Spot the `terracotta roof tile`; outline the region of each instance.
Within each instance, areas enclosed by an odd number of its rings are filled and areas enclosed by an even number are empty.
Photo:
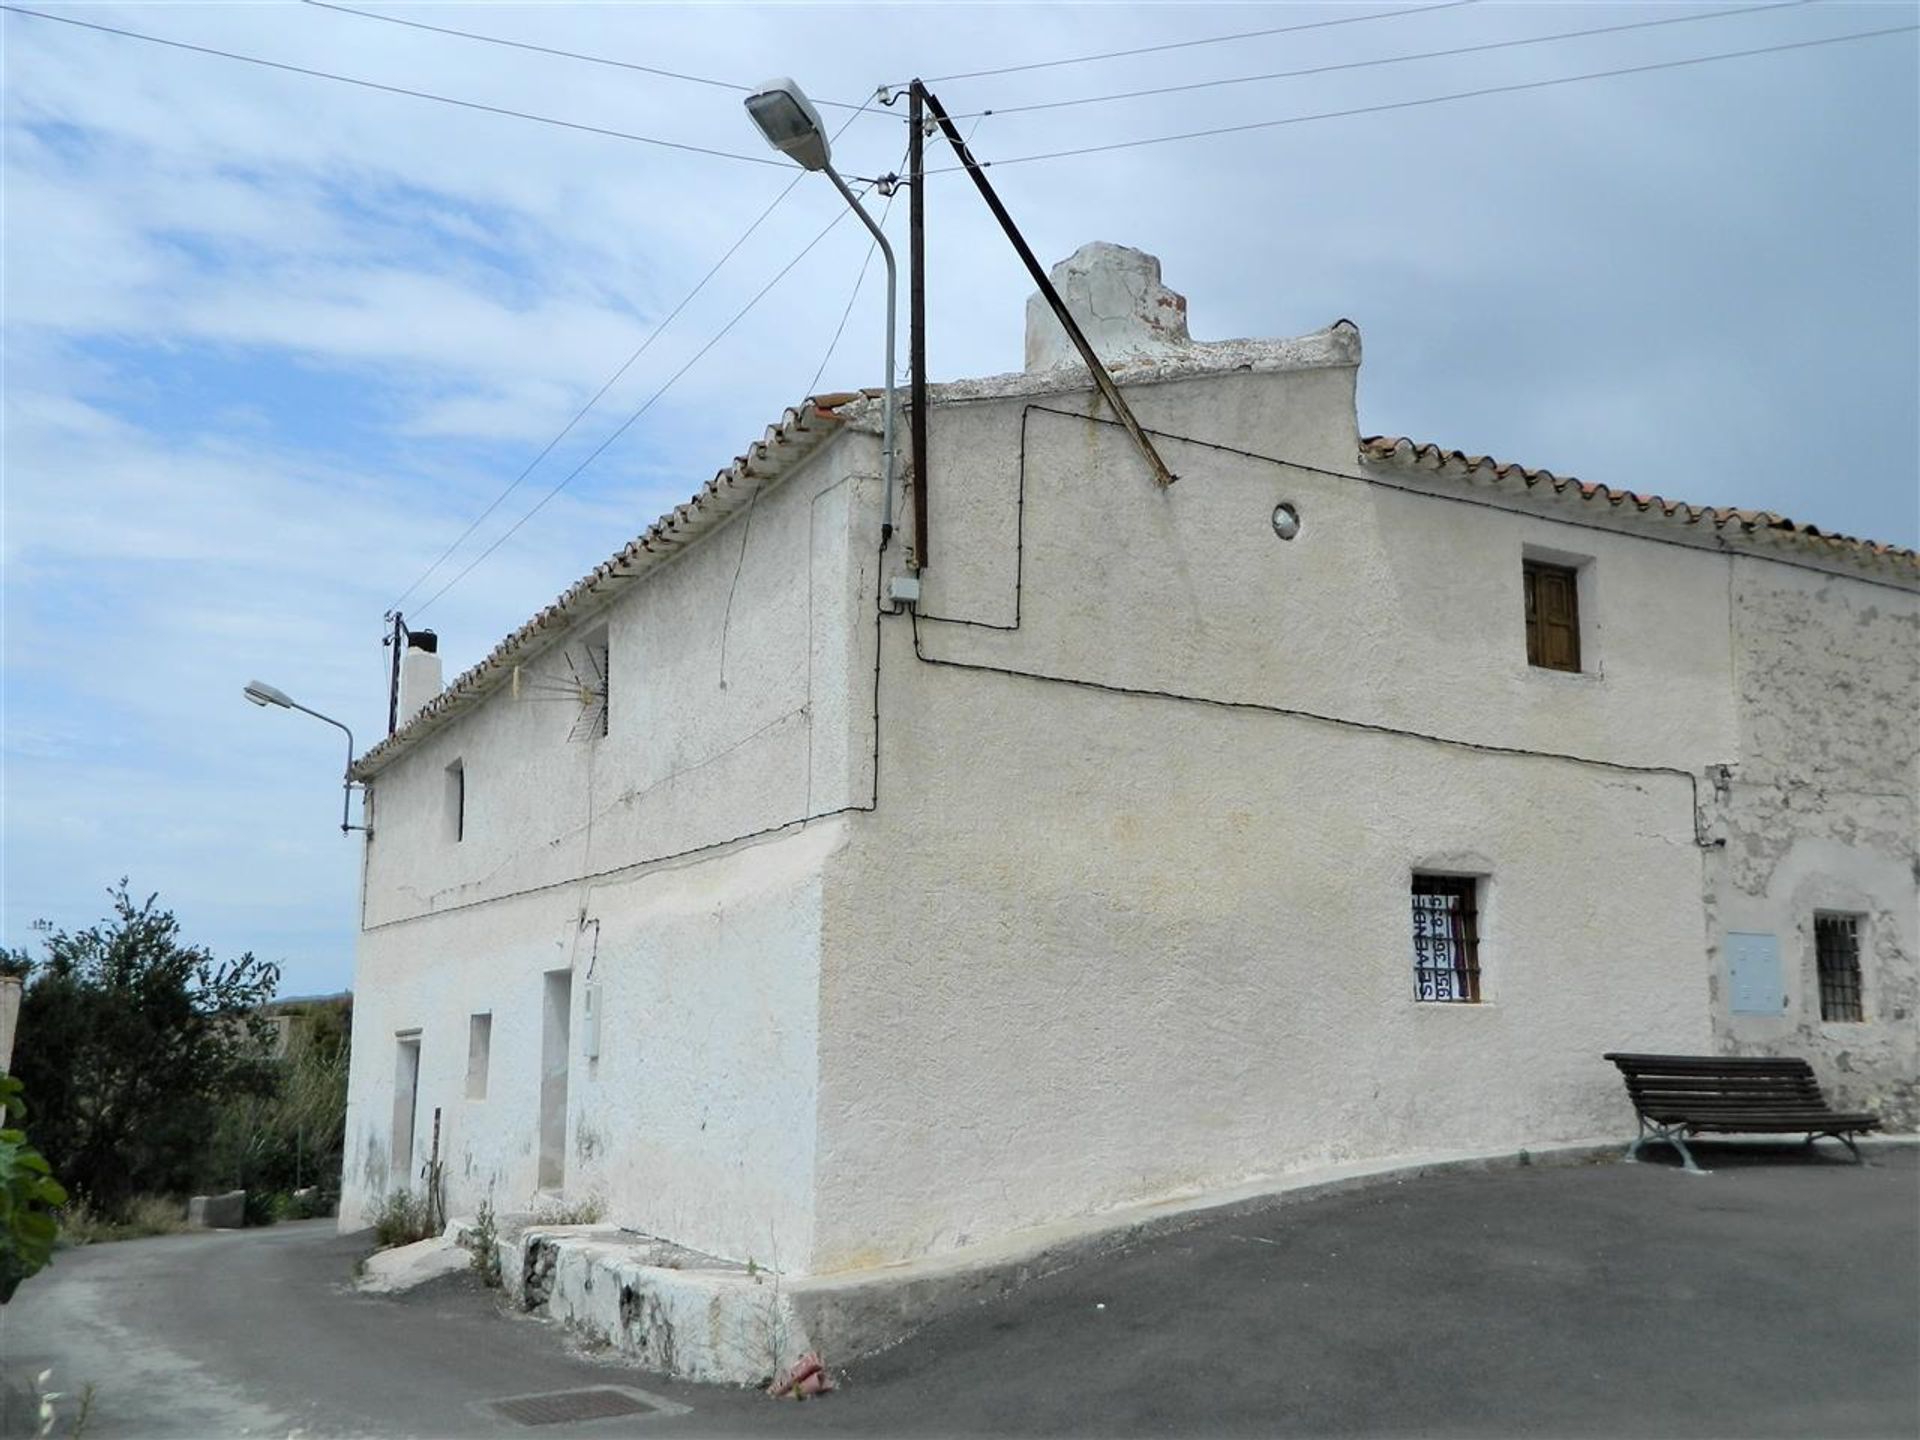
[[[1656,514],[1682,525],[1710,525],[1717,533],[1731,528],[1738,535],[1794,539],[1841,557],[1871,563],[1884,561],[1920,571],[1920,556],[1912,549],[1825,531],[1772,512],[1731,507],[1706,507],[1558,475],[1547,469],[1533,469],[1402,437],[1368,436],[1361,439],[1361,460],[1393,463],[1468,481],[1519,482],[1529,490],[1544,486],[1556,493],[1574,492],[1586,502]]]

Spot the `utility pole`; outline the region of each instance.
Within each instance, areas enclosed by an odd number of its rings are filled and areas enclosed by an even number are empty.
[[[924,572],[929,567],[930,551],[928,512],[929,474],[929,414],[927,399],[924,166],[925,88],[917,77],[911,84],[909,96],[910,272],[909,363],[910,367],[911,461],[913,482],[914,558],[916,571]]]
[[[393,629],[386,642],[391,648],[389,722],[389,738],[397,731],[399,688],[402,654],[408,632],[401,614],[396,610],[392,613]]]

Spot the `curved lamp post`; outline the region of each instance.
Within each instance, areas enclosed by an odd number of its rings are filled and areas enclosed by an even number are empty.
[[[280,690],[256,679],[248,682],[243,691],[245,698],[256,706],[273,706],[301,711],[341,730],[346,737],[347,749],[346,772],[343,784],[343,806],[341,828],[343,834],[356,829],[366,831],[367,827],[350,825],[351,767],[354,755],[354,745],[351,730],[343,723],[300,704]]]
[[[832,165],[830,143],[816,111],[795,81],[785,77],[767,81],[744,101],[748,114],[769,144],[807,170],[824,172],[873,236],[883,254],[888,278],[885,374],[886,394],[883,421],[883,460],[886,489],[883,514],[883,545],[891,536],[893,525],[893,494],[896,471],[894,441],[895,388],[895,348],[897,273],[894,253],[879,225],[873,220]]]

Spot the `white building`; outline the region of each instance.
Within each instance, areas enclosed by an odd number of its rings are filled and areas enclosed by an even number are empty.
[[[1633,1123],[1606,1049],[1804,1053],[1840,1103],[1877,1108],[1896,1129],[1920,1120],[1915,723],[1920,674],[1920,558],[1762,514],[1700,509],[1357,432],[1358,331],[1346,321],[1297,340],[1196,343],[1148,256],[1093,246],[1055,272],[1178,479],[1162,489],[1037,310],[1024,374],[934,388],[928,565],[915,611],[882,599],[909,562],[910,532],[882,551],[878,406],[872,395],[818,397],[447,687],[358,763],[369,806],[343,1225],[419,1173],[437,1112],[452,1212],[596,1195],[612,1220],[701,1250],[814,1274],[935,1253],[1128,1201],[1241,1184],[1316,1163],[1620,1135]]]

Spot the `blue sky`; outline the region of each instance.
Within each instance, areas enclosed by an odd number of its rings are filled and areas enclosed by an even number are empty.
[[[89,924],[119,875],[174,907],[194,940],[281,960],[289,993],[350,983],[358,846],[338,833],[340,737],[302,716],[247,707],[238,690],[256,674],[375,740],[385,727],[381,613],[521,470],[790,180],[790,171],[555,129],[9,15],[4,18],[4,940],[31,945],[33,919]],[[1011,107],[1539,36],[1740,6],[1486,3],[938,85],[949,110],[981,111],[974,145],[1044,260],[1098,237],[1157,252],[1201,339],[1301,333],[1348,315],[1365,333],[1361,425],[1704,503],[1751,505],[1886,541],[1920,543],[1914,444],[1919,418],[1920,53],[1913,34],[1048,162],[1006,163],[1027,155],[1916,23],[1912,4],[1821,3],[1499,51],[1023,113]],[[591,467],[422,617],[416,607],[610,433],[839,211],[828,186],[802,183],[579,427],[406,607],[459,669],[702,481],[808,389],[867,247],[843,224]],[[878,83],[1392,11],[1393,5],[863,7],[391,6],[387,13],[743,83],[790,72],[823,98],[862,100]],[[763,154],[732,92],[285,4],[45,7],[73,18],[746,155]],[[1016,369],[1027,280],[962,178],[930,181],[931,368],[938,379]],[[878,382],[879,292],[870,276],[822,388]],[[875,175],[899,163],[899,119],[884,111],[857,118],[836,152],[849,174]]]

